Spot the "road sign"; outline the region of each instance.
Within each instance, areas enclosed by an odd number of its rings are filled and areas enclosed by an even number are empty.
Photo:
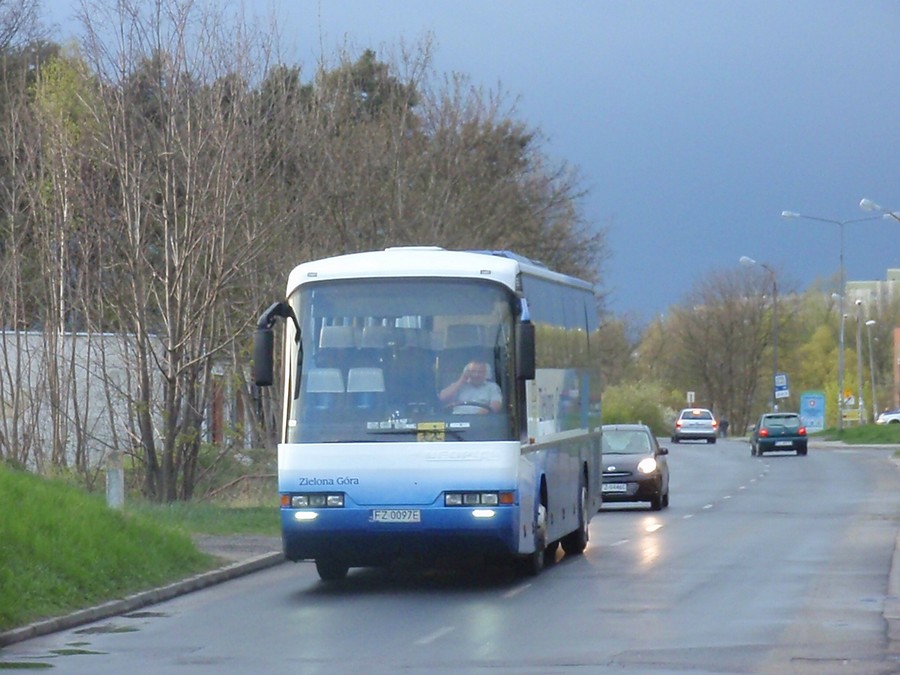
[[[695,392],[693,391],[688,391],[687,394],[687,404],[689,405],[693,405],[695,401]]]
[[[776,373],[774,380],[774,391],[776,399],[788,398],[790,395],[788,377],[785,373]]]

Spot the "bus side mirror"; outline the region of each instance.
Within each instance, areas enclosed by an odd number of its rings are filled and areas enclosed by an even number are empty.
[[[535,377],[535,329],[534,324],[529,321],[516,323],[515,339],[516,343],[516,371],[520,380],[533,380]]]
[[[299,324],[291,307],[286,302],[276,302],[267,308],[259,318],[254,336],[253,380],[258,387],[272,386],[274,378],[274,332],[273,327],[277,318],[292,319],[296,330],[296,338],[299,342],[300,335]]]
[[[254,336],[254,367],[253,371],[254,381],[257,386],[261,387],[272,386],[274,377],[274,331],[272,327],[268,326],[264,327],[257,327]]]

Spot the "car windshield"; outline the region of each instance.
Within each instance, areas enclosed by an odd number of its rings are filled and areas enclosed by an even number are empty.
[[[602,444],[603,452],[607,454],[649,454],[651,450],[649,437],[644,431],[638,430],[604,430]]]

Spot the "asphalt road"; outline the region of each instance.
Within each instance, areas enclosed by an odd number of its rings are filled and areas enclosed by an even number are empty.
[[[783,454],[751,458],[747,442],[728,440],[713,445],[663,442],[671,449],[671,507],[656,513],[642,506],[606,507],[591,522],[591,541],[584,556],[560,559],[536,579],[517,578],[503,569],[353,570],[344,583],[321,584],[311,564],[281,564],[126,614],[9,645],[0,652],[0,668],[49,665],[55,673],[347,673],[846,673],[858,675],[900,672],[900,642],[891,639],[896,587],[892,577],[900,510],[900,475],[888,449],[812,448],[806,458]]]

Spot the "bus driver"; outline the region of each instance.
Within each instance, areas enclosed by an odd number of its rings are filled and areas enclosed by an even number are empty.
[[[498,384],[487,379],[488,368],[486,363],[474,360],[465,366],[459,378],[443,389],[439,394],[440,401],[454,407],[454,414],[486,414],[490,412],[500,412],[502,405],[502,394]]]

